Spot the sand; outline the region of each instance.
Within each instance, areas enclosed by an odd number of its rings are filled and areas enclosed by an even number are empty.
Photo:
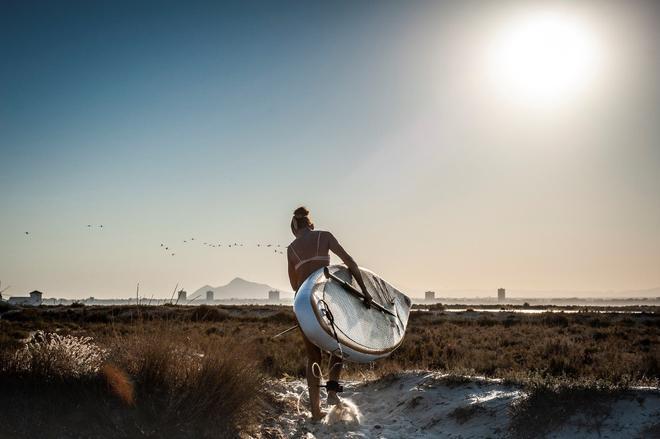
[[[351,417],[353,408],[350,404],[342,414],[347,421],[343,422],[337,420],[315,423],[308,418],[306,384],[299,380],[280,380],[272,383],[271,392],[278,413],[265,421],[257,437],[344,438],[497,438],[510,436],[511,406],[527,396],[521,388],[496,380],[448,377],[437,373],[419,372],[408,372],[378,380],[346,382],[342,398],[349,401],[359,413],[359,423]],[[546,437],[554,438],[617,438],[654,437],[660,430],[651,428],[660,423],[660,392],[656,389],[637,389],[612,402],[610,412],[594,428],[594,422],[585,422],[585,415],[579,412],[564,421]]]

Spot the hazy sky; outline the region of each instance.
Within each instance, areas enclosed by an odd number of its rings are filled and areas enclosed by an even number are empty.
[[[177,282],[189,290],[229,282],[235,275],[288,289],[285,256],[256,247],[257,243],[288,244],[290,212],[300,203],[309,206],[319,229],[331,229],[357,261],[409,292],[465,290],[625,290],[660,286],[660,155],[659,30],[660,9],[653,1],[537,2],[278,2],[14,1],[0,0],[0,279],[13,295],[40,288],[49,297],[115,297],[132,295],[137,281],[146,295],[168,297]],[[182,243],[190,238],[223,244],[222,249]],[[160,242],[172,247],[175,257],[161,249]],[[244,248],[226,249],[233,242],[245,243]]]

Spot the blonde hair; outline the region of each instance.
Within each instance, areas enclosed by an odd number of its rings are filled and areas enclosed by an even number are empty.
[[[313,229],[314,225],[311,219],[309,210],[306,207],[302,206],[294,210],[293,215],[291,222],[291,228],[294,233],[301,229],[306,228]]]

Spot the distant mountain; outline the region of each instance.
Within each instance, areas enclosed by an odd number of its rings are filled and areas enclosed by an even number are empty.
[[[199,300],[204,300],[206,297],[206,292],[210,290],[214,291],[214,299],[239,299],[243,300],[250,299],[268,299],[268,291],[276,289],[268,285],[249,281],[237,277],[224,286],[213,287],[209,285],[203,286],[187,297],[191,299],[199,295]],[[283,292],[288,294],[288,291]]]

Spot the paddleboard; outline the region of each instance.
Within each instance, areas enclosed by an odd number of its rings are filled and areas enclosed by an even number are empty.
[[[332,265],[326,268],[331,276],[326,277],[322,268],[311,274],[298,289],[294,301],[294,310],[301,329],[307,338],[318,347],[350,361],[362,363],[369,362],[388,356],[402,343],[408,322],[409,313],[412,305],[411,299],[370,270],[360,268],[365,285],[377,305],[367,309],[362,299],[358,297],[360,289],[347,267],[340,265]],[[342,286],[342,281],[346,282],[349,286]],[[348,291],[352,287],[354,292]]]

